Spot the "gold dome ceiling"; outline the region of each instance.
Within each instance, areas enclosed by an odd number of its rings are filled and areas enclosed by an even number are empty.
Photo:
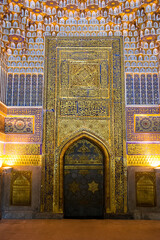
[[[151,49],[151,54],[157,55],[159,50],[160,34],[160,5],[158,0],[107,0],[63,0],[59,1],[31,0],[0,0],[0,43],[3,61],[7,64],[8,72],[19,72],[21,66],[17,66],[16,70],[8,56],[12,55],[19,56],[19,61],[28,61],[30,55],[39,56],[44,56],[44,38],[46,35],[59,36],[124,36],[124,49],[126,49],[125,54],[128,54],[127,49],[133,49],[133,54],[147,54],[147,49]],[[38,58],[40,65],[36,69],[40,68],[40,72],[43,72],[43,65],[41,62],[43,58]],[[158,71],[158,65],[155,71]],[[32,66],[30,70],[32,73]]]

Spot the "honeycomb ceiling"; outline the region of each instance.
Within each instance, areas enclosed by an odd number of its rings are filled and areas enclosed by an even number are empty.
[[[44,37],[48,35],[57,36],[124,36],[124,41],[125,55],[130,54],[130,55],[135,54],[141,55],[137,60],[142,58],[141,56],[148,54],[155,55],[157,60],[159,50],[160,34],[160,3],[156,0],[110,0],[112,1],[106,0],[66,0],[59,1],[31,0],[0,0],[0,35],[1,57],[9,72],[13,72],[26,71],[25,61],[38,61],[37,67],[34,63],[30,65],[30,73],[36,67],[35,71],[43,72],[44,41]],[[129,72],[133,70],[136,66],[127,67],[128,58],[126,58],[126,66],[125,70]],[[154,72],[158,72],[158,63],[154,68]]]

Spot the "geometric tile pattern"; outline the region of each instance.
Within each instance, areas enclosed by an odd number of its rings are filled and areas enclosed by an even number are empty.
[[[142,115],[134,115],[135,119],[135,132],[144,133],[150,133],[148,132],[155,133],[153,132],[157,133],[160,133],[160,117],[159,113],[157,116],[156,114],[151,116],[148,114],[144,114]]]
[[[135,73],[137,74],[126,74],[126,101],[127,105],[144,104],[158,104],[159,94],[158,90],[159,88],[158,74],[140,74]]]
[[[134,115],[136,115],[141,114],[141,115],[145,114],[153,116],[155,114],[156,117],[158,113],[159,115],[159,107],[126,107],[126,123],[127,137],[127,141],[160,141],[160,134],[159,134],[156,132],[151,132],[148,134],[145,132],[141,132],[141,135],[139,132],[135,132],[134,125]]]
[[[24,74],[24,73],[19,75],[17,74],[14,75],[10,73],[8,76],[7,98],[7,105],[10,106],[42,106],[42,98],[43,80],[43,75],[41,74]]]
[[[34,126],[34,117],[6,117],[5,120],[5,133],[11,134],[20,133],[33,134],[34,130],[33,128]]]
[[[5,89],[7,82],[7,106],[42,106],[42,101],[39,101],[42,94],[42,90],[39,84],[39,75],[43,78],[44,64],[44,48],[45,36],[69,36],[73,37],[82,36],[111,36],[123,36],[124,42],[124,66],[126,75],[127,104],[157,104],[158,98],[158,76],[157,76],[159,64],[158,59],[158,44],[160,40],[159,21],[159,12],[160,6],[157,0],[152,0],[140,1],[136,0],[128,1],[122,0],[112,1],[94,0],[83,1],[79,0],[65,1],[46,1],[29,0],[23,1],[19,0],[9,1],[0,0],[0,12],[3,17],[3,21],[1,24],[1,33],[0,40],[1,52],[1,64],[2,68],[1,75],[0,89]],[[1,91],[4,97],[5,93]],[[7,78],[7,70],[9,74]]]
[[[32,130],[33,131],[32,134],[28,134],[27,131],[24,133],[19,133],[6,134],[6,142],[19,142],[32,143],[30,142],[37,143],[41,143],[42,139],[42,109],[41,107],[31,108],[22,108],[24,107],[19,108],[15,107],[10,107],[12,108],[8,108],[7,117],[8,118],[12,116],[19,118],[23,119],[23,116],[29,118],[34,118],[33,122],[34,126],[34,131]]]

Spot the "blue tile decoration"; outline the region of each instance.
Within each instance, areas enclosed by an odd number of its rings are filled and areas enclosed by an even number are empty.
[[[13,91],[13,106],[17,106],[18,96],[18,81],[19,75],[17,74],[14,75]]]
[[[159,91],[158,74],[150,74],[152,73],[144,74],[139,74],[135,73],[137,74],[127,74],[126,77],[126,101],[127,105],[138,105],[136,104],[142,105],[146,105],[144,104],[150,105],[155,104],[159,104]]]
[[[152,82],[152,78],[151,74],[148,74],[147,77],[147,103],[149,104],[153,104],[153,91],[152,88],[153,90]]]
[[[8,134],[13,134],[18,133],[16,134],[22,133],[29,134],[33,134],[33,127],[34,125],[33,120],[34,122],[33,117],[6,117],[5,120],[5,133]]]
[[[155,107],[150,106],[150,107],[145,106],[143,107],[131,106],[133,107],[126,107],[126,112],[127,126],[126,130],[127,136],[127,141],[135,141],[133,142],[142,141],[160,141],[160,134],[156,132],[151,132],[148,134],[145,132],[140,132],[142,133],[136,132],[135,131],[136,127],[135,126],[135,116],[140,114],[141,116],[144,115],[144,116],[146,115],[155,117],[158,116],[159,112],[159,106]]]
[[[36,95],[37,81],[37,75],[32,75],[32,89],[31,100],[31,104],[32,106],[36,106]]]
[[[19,106],[23,106],[24,104],[24,90],[25,76],[26,75],[22,74],[20,75],[19,90]]]
[[[26,82],[25,97],[25,106],[30,106],[30,93],[31,79],[31,75],[26,75]]]
[[[42,106],[42,96],[43,82],[43,76],[44,75],[40,74],[38,76],[38,91],[37,102],[37,106]]]
[[[138,74],[135,74],[134,77],[134,90],[135,104],[140,104],[140,79]]]
[[[37,107],[39,108],[34,107],[34,108],[29,107],[23,108],[25,107],[18,107],[20,108],[14,107],[10,107],[12,108],[8,108],[7,116],[8,118],[12,116],[8,116],[10,115],[14,116],[13,119],[14,121],[14,119],[19,122],[15,122],[18,123],[16,127],[16,129],[18,125],[18,128],[23,128],[24,126],[25,125],[28,129],[28,127],[32,129],[27,131],[27,129],[26,128],[26,133],[20,134],[17,133],[13,134],[6,134],[6,142],[10,142],[29,143],[40,143],[42,140],[42,131],[41,133],[42,125],[42,108]],[[33,119],[32,124],[33,122],[33,129],[31,125],[30,123],[29,125],[30,120],[29,122],[28,120],[26,124],[24,124],[17,119],[22,119],[22,118],[30,119],[32,118]],[[19,129],[19,131],[23,131],[23,129]],[[31,132],[32,130],[33,132],[32,134]],[[27,133],[29,133],[30,131],[30,134]]]
[[[126,92],[127,104],[129,105],[130,104],[134,104],[133,89],[133,78],[131,74],[127,74],[126,81]]]
[[[142,74],[141,77],[141,104],[146,104],[146,97],[147,99],[146,94],[146,83],[145,74]]]
[[[42,106],[42,100],[43,78],[43,74],[33,74],[35,75],[27,74],[28,75],[22,74],[18,75],[16,73],[13,77],[13,73],[8,75],[7,98],[7,106]],[[152,73],[144,74],[132,74],[128,73],[126,76],[126,101],[127,105],[132,105],[143,104],[141,105],[150,104],[159,104],[159,91],[158,74],[150,74]],[[13,91],[13,96],[12,94]]]
[[[9,74],[8,77],[8,84],[7,97],[7,105],[10,106],[12,105],[12,79],[13,75],[11,74]]]
[[[153,82],[154,96],[154,104],[159,104],[159,88],[158,79],[158,75],[157,74],[153,74]]]
[[[27,73],[29,74],[14,74],[16,75],[10,74],[8,76],[7,95],[7,106],[42,106],[42,99],[43,79],[43,74],[33,74]]]
[[[160,133],[160,115],[149,116],[148,114],[144,114],[142,115],[135,115],[135,132],[140,133],[151,133],[149,132],[154,133],[154,132],[156,133]]]

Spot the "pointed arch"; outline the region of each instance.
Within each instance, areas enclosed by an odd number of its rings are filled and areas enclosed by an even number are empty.
[[[64,142],[63,146],[61,146],[59,157],[60,168],[59,171],[60,190],[59,197],[59,212],[63,213],[64,196],[63,195],[63,179],[64,157],[65,153],[70,146],[74,143],[83,138],[84,138],[90,141],[96,145],[100,148],[104,155],[104,166],[105,170],[104,177],[105,197],[105,210],[106,212],[110,211],[111,206],[110,199],[110,193],[111,179],[110,174],[111,176],[110,170],[110,166],[111,154],[108,148],[101,139],[100,139],[96,136],[88,132],[84,131],[76,135]]]

